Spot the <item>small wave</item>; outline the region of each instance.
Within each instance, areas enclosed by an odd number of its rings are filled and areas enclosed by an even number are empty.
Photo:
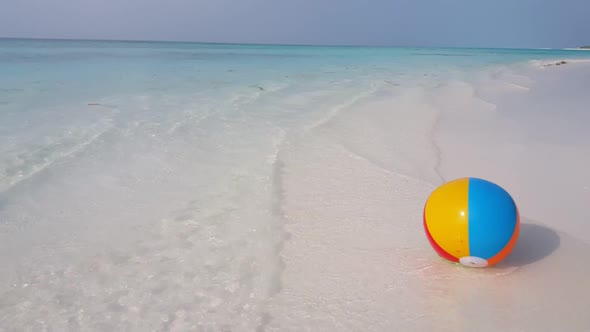
[[[374,95],[378,91],[380,87],[375,84],[372,88],[362,91],[358,93],[344,102],[335,106],[331,107],[329,111],[324,114],[321,118],[316,121],[305,127],[304,131],[309,131],[322,126],[327,123],[336,116],[343,110],[347,108],[364,99]]]
[[[54,139],[47,144],[33,149],[8,156],[4,156],[5,160],[0,160],[0,192],[6,191],[19,183],[32,177],[58,161],[68,157],[83,150],[108,131],[110,127],[103,124],[100,128],[90,129],[95,132],[87,136],[84,134],[77,135],[72,133],[68,136],[64,136]]]
[[[434,185],[432,181],[416,175],[410,174],[405,173],[400,170],[394,168],[390,168],[384,165],[380,161],[373,158],[365,155],[361,152],[353,149],[344,144],[340,144],[340,148],[347,154],[354,158],[362,160],[377,168],[386,173],[405,179],[412,180],[418,183],[424,184],[430,186]],[[438,176],[442,179],[442,176],[440,176],[438,169],[440,162],[440,149],[437,147],[435,141],[433,144],[436,151],[437,158],[435,166],[433,167]]]

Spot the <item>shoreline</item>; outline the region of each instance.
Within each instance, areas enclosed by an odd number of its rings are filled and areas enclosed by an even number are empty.
[[[584,73],[590,72],[590,60],[567,60],[567,65],[539,68],[522,68],[518,74],[528,78],[524,88],[480,91],[477,97],[495,105],[494,111],[487,114],[483,111],[469,114],[469,130],[460,125],[462,115],[448,111],[443,113],[446,117],[437,138],[442,146],[445,166],[443,172],[448,179],[466,174],[490,178],[499,182],[521,202],[524,215],[533,215],[537,220],[567,218],[569,223],[548,223],[572,235],[590,243],[590,226],[584,226],[584,220],[590,219],[590,214],[581,208],[590,197],[590,179],[584,170],[584,165],[590,166],[590,136],[586,131],[583,124],[590,123],[590,115],[584,111],[585,93],[583,88],[587,82]],[[557,189],[571,200],[556,206],[552,191]],[[568,169],[566,174],[555,173],[561,169]],[[575,220],[577,227],[571,225]]]
[[[524,67],[496,81],[492,88],[471,90],[462,86],[448,87],[435,102],[419,107],[391,97],[340,113],[284,154],[284,205],[285,227],[289,237],[280,253],[285,266],[282,277],[282,289],[269,303],[269,331],[300,330],[360,330],[449,331],[478,329],[484,331],[552,331],[558,329],[580,330],[590,326],[590,320],[584,313],[585,298],[590,295],[589,268],[577,262],[577,252],[590,252],[590,226],[584,224],[586,218],[583,206],[584,197],[590,198],[590,190],[567,207],[552,206],[550,188],[564,182],[559,195],[565,199],[584,192],[567,193],[578,182],[590,184],[584,170],[590,167],[590,159],[577,160],[582,152],[590,157],[590,146],[587,142],[573,152],[558,152],[569,149],[536,143],[527,132],[544,131],[545,122],[526,124],[526,118],[554,115],[551,108],[541,109],[535,98],[561,87],[560,94],[584,80],[583,75],[572,76],[576,72],[590,73],[590,66],[571,62],[572,66],[554,67],[552,72]],[[440,183],[428,170],[436,167],[436,149],[440,150],[440,171],[445,180],[466,176],[477,176],[497,182],[511,193],[521,209],[522,231],[513,253],[496,267],[478,270],[450,264],[436,256],[426,241],[421,225],[423,203],[431,191]],[[554,172],[565,164],[583,163],[563,181],[565,175]],[[401,154],[415,162],[411,165],[400,164],[385,156]],[[543,164],[538,160],[560,154],[561,162]],[[415,144],[411,149],[389,144],[397,139]],[[586,95],[578,89],[572,93],[583,106]],[[562,223],[560,219],[542,218],[544,213],[565,217],[570,223]],[[537,183],[535,175],[550,181],[547,186]],[[468,102],[454,96],[472,95]],[[522,111],[528,106],[540,112]],[[363,136],[365,146],[354,138]],[[514,87],[513,79],[519,81],[521,88]],[[395,127],[396,119],[406,122]],[[427,152],[413,154],[413,149]],[[563,132],[550,133],[552,138]]]

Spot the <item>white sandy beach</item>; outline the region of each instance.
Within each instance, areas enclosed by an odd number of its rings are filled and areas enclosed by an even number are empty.
[[[327,49],[333,58],[313,49],[299,60],[286,47],[285,58],[240,46],[200,63],[192,56],[218,49],[183,49],[163,58],[158,45],[149,61],[136,68],[120,59],[93,67],[94,76],[117,67],[135,79],[120,84],[130,90],[112,94],[110,76],[100,82],[102,96],[90,98],[70,92],[81,81],[76,69],[63,87],[51,61],[45,64],[46,91],[37,86],[5,80],[4,144],[0,172],[0,331],[549,331],[589,331],[590,266],[585,257],[590,254],[590,159],[589,104],[590,64],[586,61],[540,61],[510,65],[478,60],[479,51],[433,50],[423,58],[406,50],[379,51],[359,48],[343,58],[340,50]],[[472,269],[442,261],[430,246],[423,231],[422,210],[430,192],[445,181],[468,176],[492,180],[513,194],[522,218],[521,235],[512,255],[494,268]],[[91,59],[65,65],[92,68]],[[49,109],[43,106],[53,98],[52,90],[62,94]],[[29,93],[38,97],[29,104]],[[26,62],[20,72],[29,73]],[[290,69],[283,65],[298,60]]]
[[[281,253],[284,266],[280,291],[269,303],[268,331],[584,331],[590,329],[590,318],[587,314],[590,291],[589,266],[586,258],[590,253],[590,213],[587,206],[590,201],[590,119],[588,89],[590,85],[590,63],[570,61],[567,65],[544,67],[535,64],[483,75],[474,85],[458,82],[441,87],[441,94],[425,101],[419,90],[399,96],[394,91],[380,100],[355,105],[307,133],[305,137],[285,150],[282,186],[283,210],[288,238]],[[518,243],[511,255],[495,268],[470,269],[441,260],[429,246],[421,226],[423,204],[432,190],[445,181],[466,176],[481,177],[495,182],[509,191],[521,210],[522,228]],[[389,157],[402,154],[406,157],[403,162]]]

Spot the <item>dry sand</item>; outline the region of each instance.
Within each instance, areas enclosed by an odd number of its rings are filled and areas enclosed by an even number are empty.
[[[282,170],[282,207],[288,238],[282,251],[283,269],[281,291],[269,302],[268,331],[590,331],[590,317],[587,312],[590,295],[590,268],[587,257],[590,253],[590,156],[589,105],[590,64],[580,62],[557,66],[521,65],[486,74],[471,82],[452,82],[432,91],[416,89],[399,94],[394,90],[380,100],[357,104],[308,132],[280,156],[286,166]],[[422,207],[430,192],[445,181],[465,176],[475,176],[494,181],[509,191],[519,206],[522,224],[520,239],[512,254],[497,266],[483,269],[473,269],[443,261],[431,249],[422,230]]]

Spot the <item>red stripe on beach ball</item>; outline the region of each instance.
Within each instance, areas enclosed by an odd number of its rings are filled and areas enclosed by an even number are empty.
[[[430,243],[433,248],[438,254],[440,256],[443,258],[453,262],[459,262],[459,259],[453,256],[440,247],[435,241],[432,237],[427,227],[425,213],[423,213],[423,224],[425,231],[425,232]]]

